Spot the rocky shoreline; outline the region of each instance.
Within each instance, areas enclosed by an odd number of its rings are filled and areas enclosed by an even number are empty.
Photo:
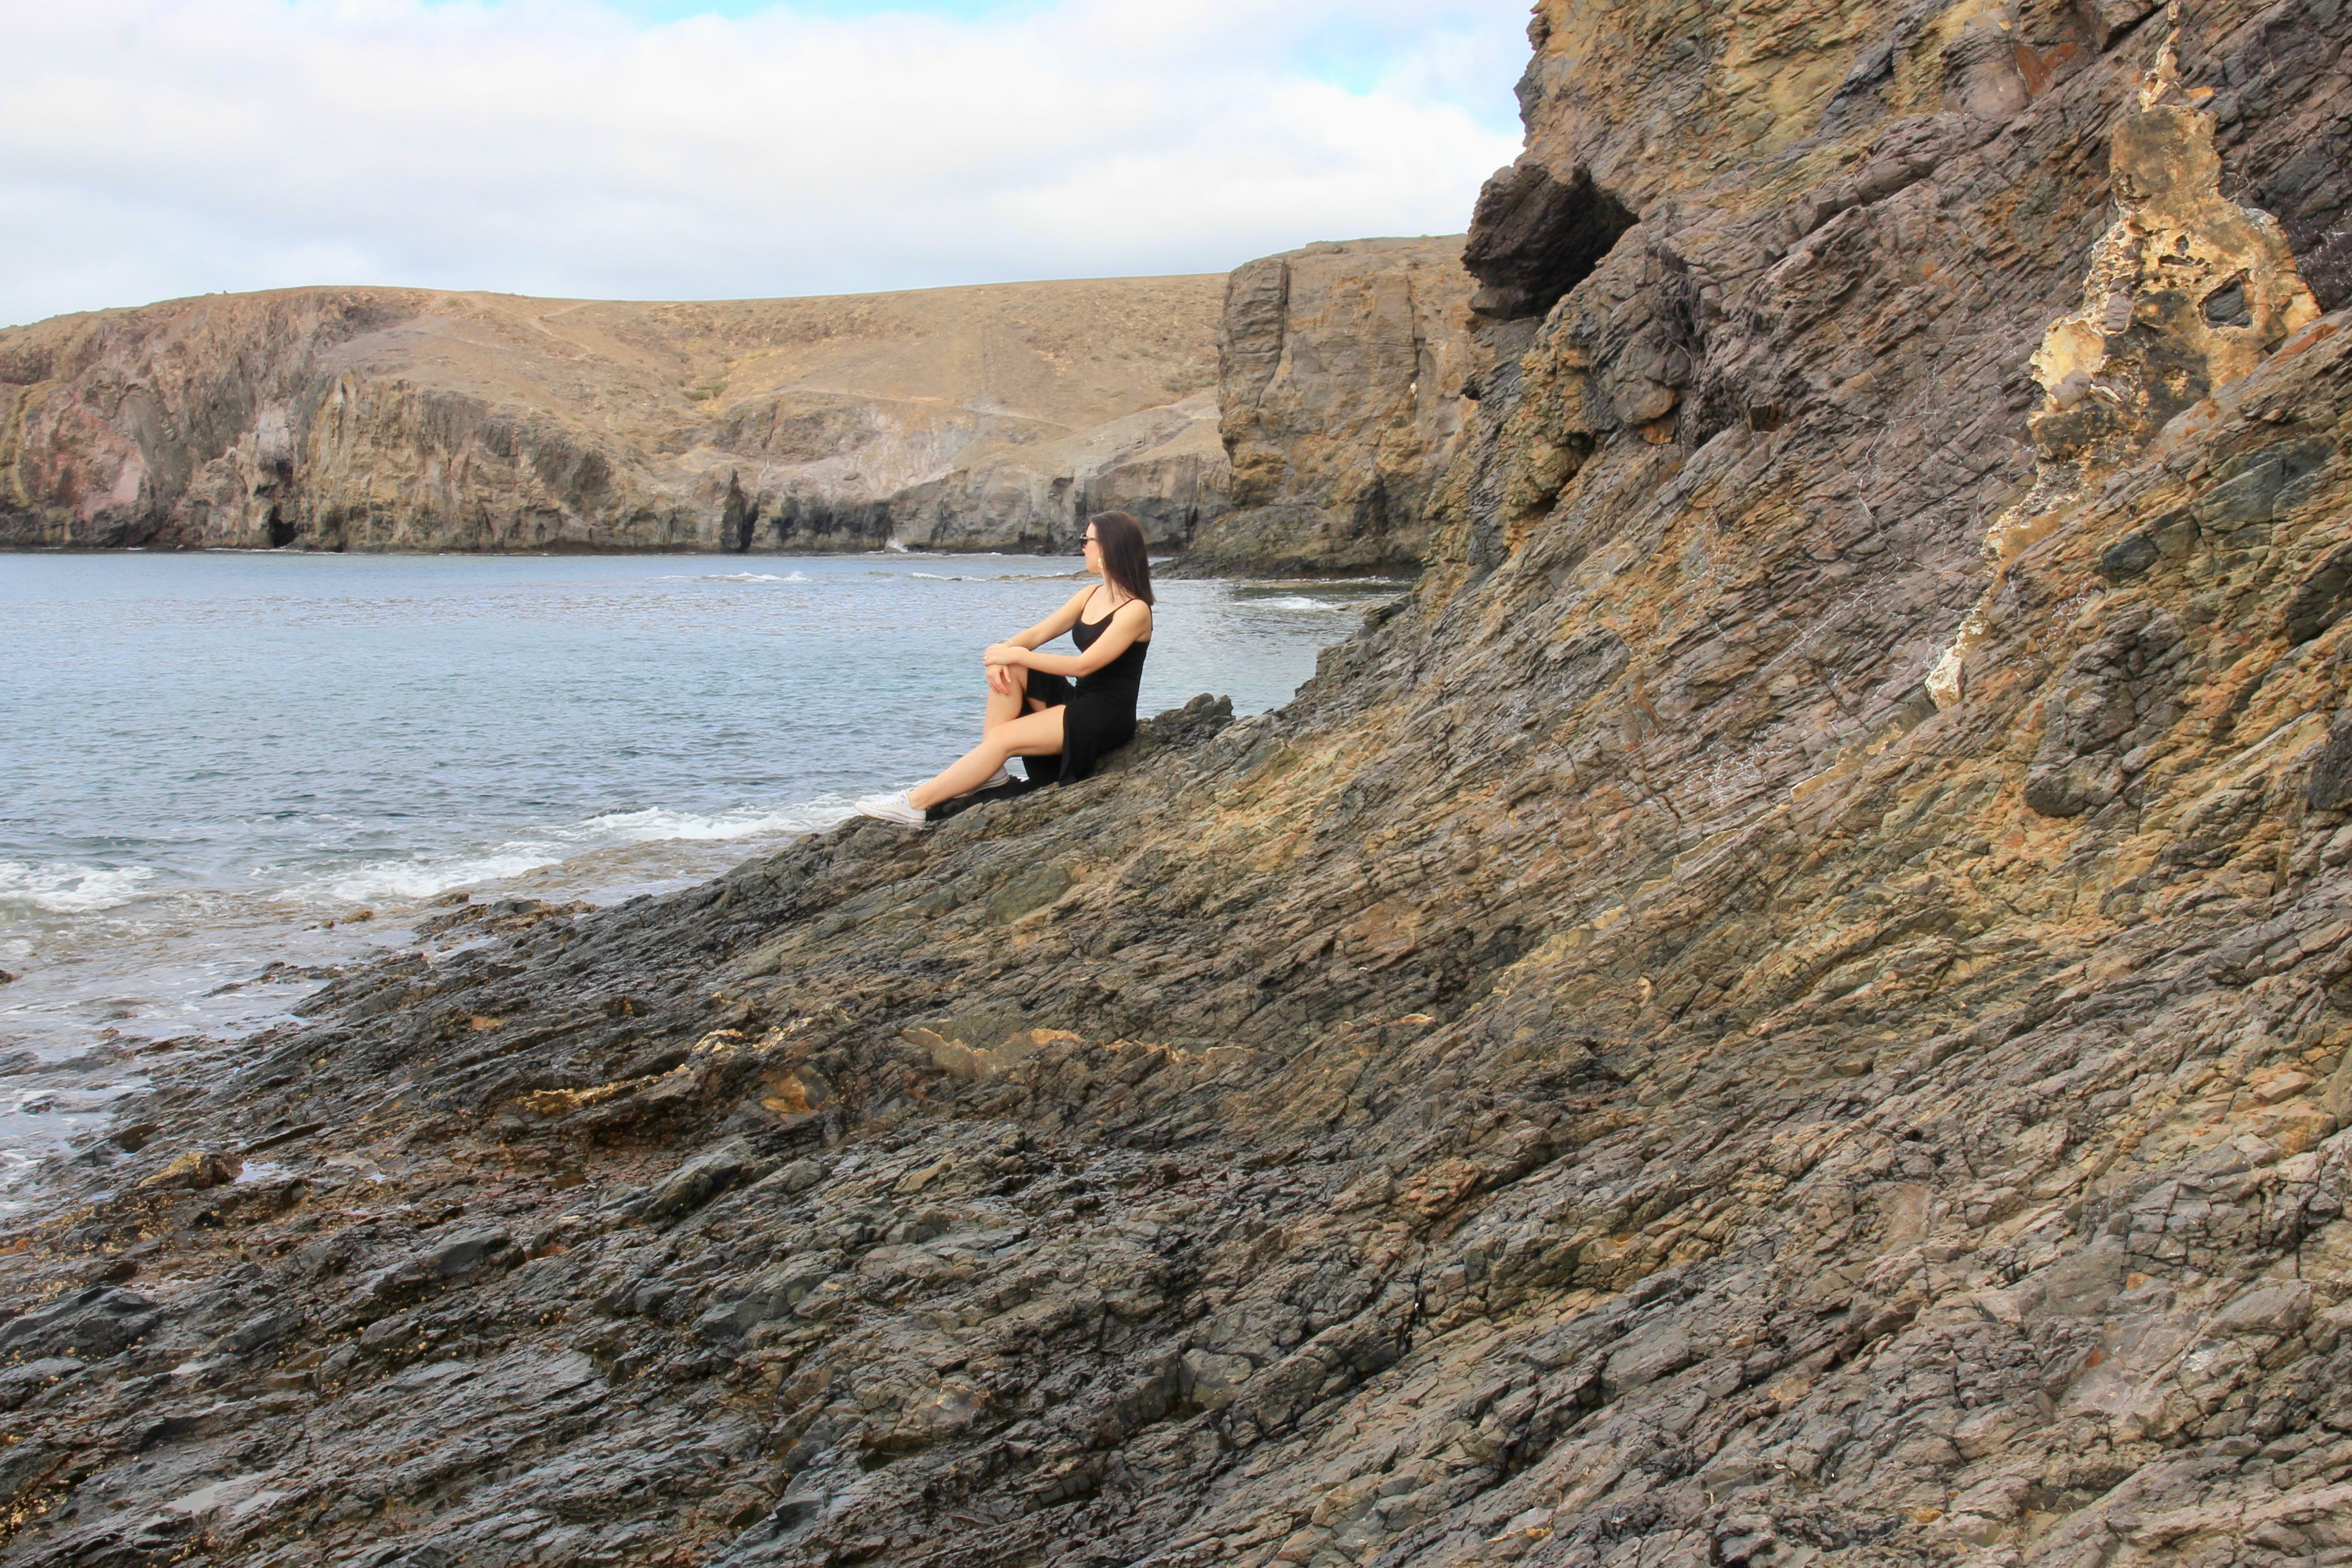
[[[2352,120],[2351,19],[2336,7],[1795,4],[1761,19],[1654,1],[1603,11],[1547,3],[1531,30],[1528,156],[1480,204],[1474,410],[1435,489],[1429,573],[1336,648],[1291,707],[1235,722],[1211,700],[1167,715],[1106,775],[913,831],[855,822],[682,893],[605,909],[455,905],[416,953],[334,983],[298,1026],[234,1047],[177,1043],[110,1141],[53,1171],[56,1206],[0,1250],[3,1563],[1294,1565],[2301,1564],[2352,1561],[2352,382],[2339,183],[2310,158]]]

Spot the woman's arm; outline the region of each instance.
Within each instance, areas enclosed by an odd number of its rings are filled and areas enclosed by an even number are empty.
[[[1025,680],[1024,667],[1013,661],[1015,658],[1066,632],[1079,620],[1084,604],[1093,590],[1091,585],[1077,592],[1058,610],[1036,625],[1002,643],[992,644],[981,653],[988,686],[994,690],[1009,696],[1022,689]]]
[[[1065,605],[1045,619],[999,645],[1032,650],[1069,631],[1077,622],[1085,602],[1094,590],[1090,585],[1076,593]]]
[[[1090,674],[1110,663],[1148,634],[1151,626],[1151,608],[1139,600],[1130,600],[1115,612],[1110,624],[1087,650],[1077,655],[1053,655],[1038,653],[1030,648],[1002,647],[1009,657],[1003,661],[1043,672],[1076,678]],[[1072,601],[1073,609],[1083,599]]]

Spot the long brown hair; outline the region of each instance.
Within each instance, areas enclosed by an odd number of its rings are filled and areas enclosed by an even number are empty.
[[[1106,580],[1112,588],[1149,605],[1155,603],[1150,579],[1147,547],[1141,524],[1133,515],[1122,510],[1096,513],[1087,520],[1100,549]]]

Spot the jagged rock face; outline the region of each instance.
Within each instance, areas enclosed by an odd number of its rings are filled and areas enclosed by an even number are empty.
[[[1476,416],[1441,489],[1437,562],[1410,602],[1335,650],[1291,709],[1231,724],[1206,703],[1155,724],[1148,749],[1087,784],[969,812],[928,835],[860,823],[672,898],[604,911],[466,910],[426,954],[344,981],[242,1067],[159,1054],[138,1152],[58,1171],[59,1205],[7,1255],[10,1563],[194,1559],[269,1564],[599,1562],[1275,1564],[2310,1564],[2352,1551],[2352,1062],[2351,310],[2306,321],[2276,251],[2246,281],[2249,341],[2191,325],[2158,269],[2101,296],[2096,440],[2055,442],[2034,355],[2085,303],[2086,275],[2159,142],[2259,185],[2352,101],[2340,11],[2296,9],[2325,47],[2263,52],[2285,11],[2214,5],[2181,21],[2177,83],[2158,69],[2168,18],[2129,7],[1546,8],[1528,95],[1537,148],[1568,148],[1640,221],[1542,314],[1489,321]],[[143,1181],[243,1156],[245,1178],[200,1188]],[[2210,381],[2161,424],[2165,366]],[[2039,492],[2051,509],[2027,539],[2000,525]]]
[[[208,297],[0,331],[0,543],[475,550],[563,548],[818,551],[882,546],[1055,550],[1072,549],[1087,507],[1125,506],[1144,519],[1156,544],[1177,548],[1224,504],[1226,468],[1214,427],[1213,342],[1221,279],[1211,277],[1013,285],[821,300],[635,305],[372,289]]]
[[[1433,522],[1431,496],[1462,435],[1469,369],[1468,299],[1475,282],[1464,270],[1459,236],[1431,239],[1379,239],[1320,245],[1247,263],[1229,281],[1219,338],[1221,425],[1232,468],[1232,512],[1211,522],[1195,542],[1193,570],[1245,565],[1256,571],[1328,571],[1418,564],[1427,558]]]

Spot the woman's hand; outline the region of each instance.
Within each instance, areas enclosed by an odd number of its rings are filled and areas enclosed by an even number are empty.
[[[1026,657],[1030,651],[1013,643],[997,643],[984,648],[982,655],[987,684],[991,689],[1003,695],[1014,695],[1026,692]]]

